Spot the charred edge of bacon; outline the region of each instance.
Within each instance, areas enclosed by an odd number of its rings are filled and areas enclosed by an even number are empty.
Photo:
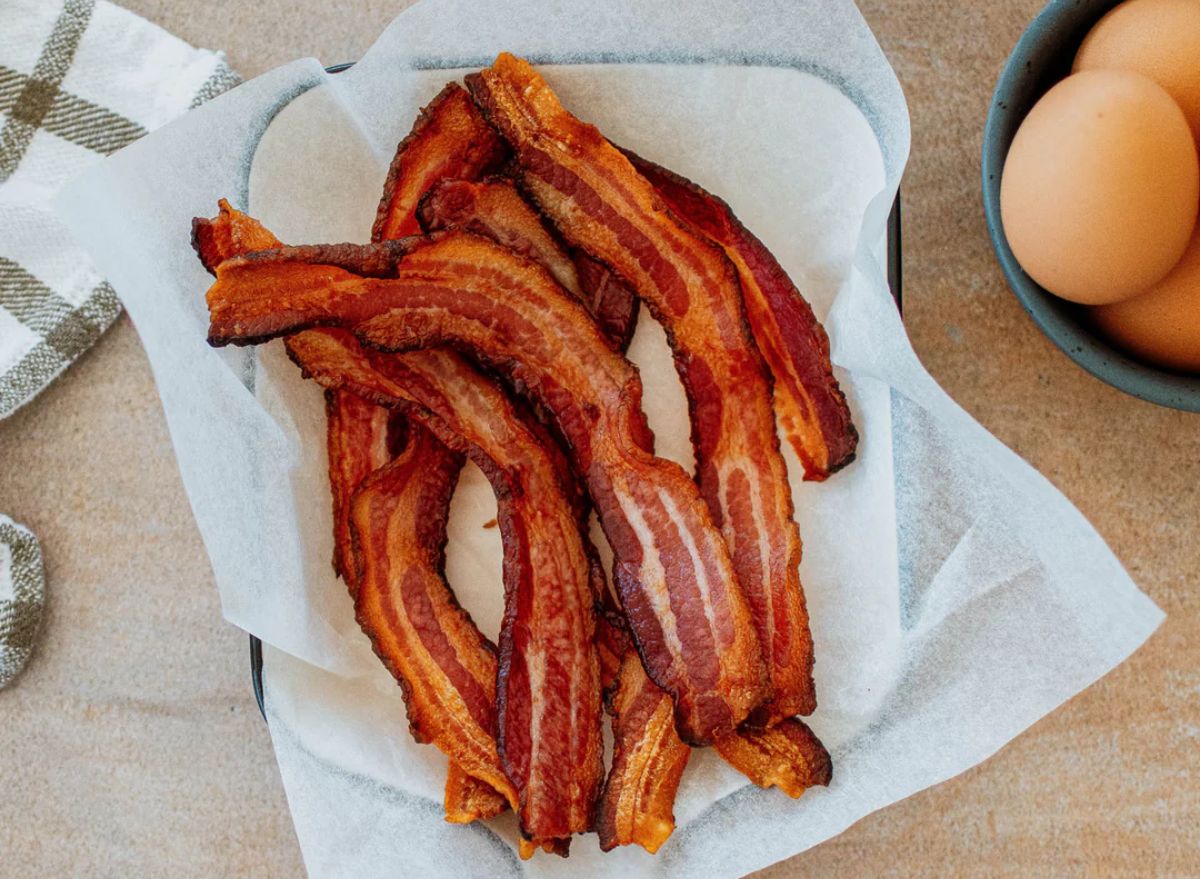
[[[618,148],[651,184],[673,213],[719,245],[733,249],[745,260],[753,276],[766,295],[773,291],[796,308],[802,332],[783,338],[789,344],[789,354],[797,354],[795,345],[800,345],[805,355],[790,357],[813,407],[827,448],[828,462],[825,468],[814,470],[806,461],[806,478],[819,481],[842,469],[854,460],[859,437],[843,392],[832,370],[828,335],[806,299],[764,243],[743,224],[725,201],[690,180],[627,149]]]
[[[777,787],[791,798],[798,798],[808,789],[815,786],[828,786],[832,777],[832,762],[828,751],[809,727],[797,718],[787,718],[768,730],[745,730],[717,742],[716,747],[722,758],[758,786],[764,788]]]
[[[216,233],[212,219],[201,217],[196,217],[192,220],[191,243],[192,247],[202,265],[211,275],[216,276],[216,269],[220,262],[219,253],[220,246],[215,240]]]
[[[443,803],[446,822],[456,824],[467,824],[495,817],[510,808],[507,800],[488,783],[469,774],[456,763],[451,761],[448,767],[444,790]]]
[[[284,260],[292,262],[333,266],[363,277],[380,278],[395,277],[397,269],[405,256],[430,242],[426,236],[411,236],[406,238],[363,244],[348,243],[305,245],[287,245],[244,253],[232,258],[245,263],[272,263]]]
[[[449,82],[430,103],[421,109],[418,118],[410,132],[399,144],[390,166],[372,230],[372,242],[390,237],[388,227],[395,211],[396,191],[401,182],[410,153],[427,138],[436,136],[439,126],[447,124],[451,115],[460,111],[464,117],[461,121],[468,127],[473,129],[462,149],[459,168],[452,176],[478,176],[501,167],[507,160],[507,147],[490,126],[486,125],[463,88],[455,82]],[[415,204],[401,206],[406,216],[397,223],[403,226],[416,208]]]

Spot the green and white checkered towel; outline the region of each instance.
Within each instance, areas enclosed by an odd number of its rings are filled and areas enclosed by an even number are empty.
[[[32,649],[34,639],[40,626],[44,599],[44,575],[42,555],[37,541],[31,531],[0,514],[0,688],[4,687],[23,667]]]
[[[50,209],[58,189],[88,166],[241,81],[219,53],[196,49],[136,15],[102,0],[0,0],[0,419],[8,415],[37,395],[105,331],[120,313],[119,300]],[[0,515],[0,688],[17,673],[29,654],[40,619],[43,599],[41,558],[34,535]]]
[[[97,339],[119,314],[120,304],[112,288],[101,278],[50,209],[51,201],[62,185],[91,164],[239,81],[219,53],[195,49],[142,18],[102,0],[0,0],[0,343],[0,419],[33,398]]]

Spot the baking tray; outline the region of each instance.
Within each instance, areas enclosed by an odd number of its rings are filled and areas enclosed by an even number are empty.
[[[898,308],[902,310],[902,210],[900,193],[898,191],[887,221],[887,278],[890,290]],[[249,638],[251,675],[254,696],[261,715],[266,720],[264,697],[262,641],[252,633]],[[333,74],[339,73],[351,67],[354,62],[347,62],[326,67],[327,72]],[[449,67],[471,67],[471,63],[460,65],[445,65]],[[744,63],[753,63],[751,59]]]

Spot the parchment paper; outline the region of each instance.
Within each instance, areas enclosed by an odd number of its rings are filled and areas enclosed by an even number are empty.
[[[104,162],[61,197],[59,210],[115,285],[139,329],[156,376],[187,492],[211,559],[226,618],[266,641],[265,679],[270,729],[307,866],[312,876],[737,876],[829,838],[870,811],[965,770],[1121,661],[1149,635],[1162,615],[1133,585],[1099,537],[1059,493],[949,401],[920,366],[908,344],[880,268],[884,224],[908,151],[907,118],[899,85],[851,3],[494,3],[427,0],[401,15],[353,70],[331,78],[314,59],[299,61],[252,81]],[[694,755],[676,802],[677,832],[655,858],[635,849],[601,855],[592,836],[575,841],[569,862],[542,855],[522,864],[512,851],[513,820],[453,828],[440,818],[445,758],[409,739],[400,692],[357,629],[344,587],[333,578],[322,397],[274,343],[257,349],[208,349],[203,292],[210,283],[188,246],[190,217],[211,214],[222,195],[251,211],[289,243],[366,240],[389,159],[417,111],[447,80],[486,63],[503,48],[538,61],[568,107],[620,142],[721,194],[776,254],[827,324],[839,373],[863,437],[857,462],[824,484],[793,485],[805,552],[802,570],[816,639],[819,709],[811,723],[834,753],[834,783],[793,803],[777,791],[759,791],[708,752]],[[490,489],[472,466],[454,498],[447,575],[476,620],[494,637],[501,605],[498,534],[481,526],[496,513]],[[691,466],[684,402],[659,327],[643,319],[631,352],[646,382],[646,405],[661,453]]]

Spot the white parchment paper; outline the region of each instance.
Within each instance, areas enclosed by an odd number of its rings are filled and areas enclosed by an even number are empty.
[[[120,293],[138,327],[155,373],[188,496],[209,553],[227,619],[264,639],[268,721],[307,867],[312,876],[738,876],[835,835],[867,813],[967,769],[1124,659],[1157,626],[1162,614],[1133,585],[1098,535],[1046,481],[979,427],[936,386],[912,354],[881,270],[883,229],[908,151],[907,114],[895,77],[851,2],[502,2],[426,0],[401,15],[352,71],[329,77],[315,59],[295,62],[248,83],[98,165],[63,196],[58,208]],[[210,281],[189,248],[189,222],[226,196],[292,243],[367,239],[390,155],[421,107],[450,79],[486,63],[502,48],[538,61],[567,106],[620,142],[718,192],[772,249],[827,323],[838,370],[863,438],[857,462],[824,484],[793,484],[805,552],[802,568],[816,644],[819,709],[810,722],[834,753],[834,783],[797,801],[749,786],[709,751],[695,754],[679,792],[676,833],[655,858],[633,849],[601,855],[592,837],[576,840],[569,862],[541,855],[523,864],[514,857],[512,817],[463,829],[440,818],[446,759],[409,739],[400,692],[358,631],[343,586],[333,578],[322,397],[274,343],[257,349],[209,349],[203,293]],[[468,466],[452,508],[448,577],[477,621],[494,637],[501,606],[498,534],[481,526],[496,513],[491,492],[479,472]],[[646,383],[646,407],[662,453],[690,466],[686,409],[659,327],[643,319],[631,350]]]

